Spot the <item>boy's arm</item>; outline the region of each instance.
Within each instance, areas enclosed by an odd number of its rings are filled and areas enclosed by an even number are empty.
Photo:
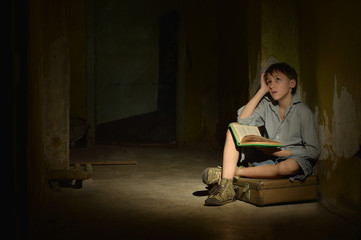
[[[287,157],[291,155],[293,153],[289,150],[281,149],[277,148],[273,148],[272,147],[268,148],[259,148],[263,151],[262,152],[268,155],[272,155],[278,157]]]
[[[266,83],[265,78],[265,74],[263,73],[260,80],[261,84],[261,86],[260,88],[250,101],[246,104],[243,110],[239,115],[240,119],[245,119],[251,116],[258,104],[264,96],[268,91],[269,89],[267,84]]]

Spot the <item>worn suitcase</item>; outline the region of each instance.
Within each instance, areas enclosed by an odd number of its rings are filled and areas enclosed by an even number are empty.
[[[305,201],[317,200],[319,196],[318,193],[318,180],[316,176],[310,176],[303,182],[296,180],[292,182],[288,179],[263,179],[243,178],[239,178],[234,181],[234,185],[236,192],[237,199],[251,203],[260,206],[270,205],[282,203],[298,202]]]

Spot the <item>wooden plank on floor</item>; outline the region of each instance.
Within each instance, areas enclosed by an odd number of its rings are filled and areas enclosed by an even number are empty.
[[[75,161],[70,161],[70,165],[80,164],[84,165],[82,164],[100,165],[137,165],[137,161],[109,161],[93,160],[89,160],[79,161],[73,160]]]

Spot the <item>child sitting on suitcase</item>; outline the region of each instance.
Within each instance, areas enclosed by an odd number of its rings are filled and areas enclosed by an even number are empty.
[[[203,182],[211,186],[216,184],[215,188],[211,189],[209,197],[205,200],[205,205],[222,205],[231,202],[235,199],[235,192],[233,188],[233,179],[235,176],[252,178],[280,178],[289,177],[291,181],[297,179],[302,181],[312,173],[314,164],[319,156],[320,150],[315,119],[311,110],[300,99],[296,93],[297,85],[297,74],[295,70],[286,63],[277,63],[270,66],[261,77],[260,82],[260,88],[247,104],[238,110],[237,120],[239,124],[258,126],[264,126],[265,130],[265,136],[272,140],[278,141],[283,143],[285,147],[279,148],[268,148],[260,149],[262,154],[255,156],[250,160],[246,153],[246,160],[252,162],[252,167],[237,166],[240,156],[240,151],[243,155],[245,148],[238,148],[229,129],[227,130],[223,154],[223,163],[222,168],[208,168],[203,171]]]

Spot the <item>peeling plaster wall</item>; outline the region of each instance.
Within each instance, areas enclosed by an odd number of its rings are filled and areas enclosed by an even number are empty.
[[[333,116],[332,120],[333,128],[333,143],[335,154],[339,158],[349,158],[355,155],[355,153],[359,150],[361,135],[360,127],[361,121],[356,121],[357,119],[356,106],[354,98],[355,98],[347,89],[344,85],[342,88],[340,94],[338,94],[337,87],[337,80],[335,75],[334,85],[333,106]]]
[[[330,121],[328,114],[324,109],[323,114],[323,118],[321,118],[318,106],[316,106],[315,111],[316,118],[319,124],[319,133],[321,145],[321,150],[320,161],[328,161],[332,164],[329,163],[330,169],[324,172],[328,180],[332,175],[333,171],[338,167],[340,161],[353,157],[359,149],[360,143],[361,121],[356,121],[357,117],[357,109],[354,97],[352,95],[347,89],[346,87],[342,87],[340,93],[338,93],[337,82],[336,76],[335,75],[332,109],[333,107],[332,121]],[[332,126],[329,126],[329,122],[331,122]]]
[[[321,199],[322,203],[332,210],[344,215],[352,220],[356,221],[360,220],[360,162],[360,148],[361,130],[360,107],[356,103],[356,97],[344,86],[339,89],[336,75],[334,81],[334,91],[332,97],[332,113],[328,113],[325,109],[321,115],[318,105],[315,108],[316,117],[319,125],[319,133],[321,145],[321,155],[315,170],[320,179]]]
[[[361,29],[358,17],[361,7],[361,1],[333,1],[301,1],[299,10],[300,16],[299,22],[300,36],[300,60],[303,88],[306,103],[314,110],[317,118],[320,139],[322,147],[320,159],[316,167],[316,172],[320,180],[321,202],[330,209],[356,221],[360,221],[360,168],[361,122],[361,80],[359,72],[361,68],[359,57],[361,53]]]

